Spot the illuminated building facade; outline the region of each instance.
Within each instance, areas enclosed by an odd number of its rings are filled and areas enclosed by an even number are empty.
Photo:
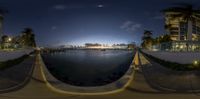
[[[200,18],[194,16],[189,22],[187,19],[187,21],[182,18],[184,17],[172,17],[175,16],[179,16],[177,15],[181,13],[175,12],[165,12],[165,28],[166,32],[170,35],[172,42],[165,43],[161,44],[161,50],[179,51],[200,51]]]
[[[166,28],[165,26],[166,31],[170,34],[172,40],[175,41],[186,41],[184,40],[191,41],[199,41],[200,39],[200,18],[196,17],[193,17],[191,21],[192,26],[188,25],[191,24],[182,18],[184,17],[172,17],[175,16],[180,13],[170,12],[165,12],[165,24]],[[192,32],[189,32],[190,31]]]

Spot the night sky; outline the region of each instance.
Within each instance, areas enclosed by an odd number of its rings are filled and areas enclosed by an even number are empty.
[[[139,44],[141,41],[141,37],[144,30],[145,29],[153,30],[154,36],[164,34],[164,20],[161,12],[160,11],[165,8],[173,6],[174,3],[180,3],[188,1],[188,2],[200,7],[200,0],[137,0],[0,0],[0,6],[9,11],[9,13],[5,15],[4,26],[4,33],[13,36],[19,34],[25,27],[29,27],[33,28],[36,38],[37,44],[40,46],[48,46],[68,44],[82,45],[85,43],[102,43],[106,44],[121,43],[137,42]]]

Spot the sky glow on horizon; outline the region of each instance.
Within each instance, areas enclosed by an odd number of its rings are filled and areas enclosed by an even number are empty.
[[[145,29],[153,31],[153,36],[165,34],[164,25],[164,19],[161,10],[166,8],[172,6],[173,3],[182,2],[188,2],[194,4],[200,4],[199,0],[192,0],[188,1],[184,0],[168,0],[164,1],[158,0],[153,0],[149,1],[145,0],[141,0],[136,2],[135,0],[17,0],[16,2],[12,0],[0,0],[0,6],[6,9],[10,12],[5,15],[4,22],[4,34],[14,36],[19,34],[24,28],[29,27],[33,29],[36,36],[36,41],[38,46],[43,46],[66,45],[84,45],[84,43],[96,43],[107,44],[126,43],[135,42],[139,45],[141,41],[142,36]],[[157,6],[151,6],[155,4]]]

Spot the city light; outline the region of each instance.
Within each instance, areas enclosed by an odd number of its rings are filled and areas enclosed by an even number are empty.
[[[181,44],[180,49],[183,49],[183,45],[182,46]]]
[[[198,65],[199,63],[200,62],[196,60],[192,63],[195,65]]]
[[[9,36],[8,41],[11,42],[12,40],[11,36],[10,38]]]

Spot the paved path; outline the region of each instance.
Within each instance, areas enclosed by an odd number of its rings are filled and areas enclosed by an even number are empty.
[[[0,70],[0,93],[8,92],[14,90],[16,90],[22,87],[28,82],[33,70],[35,58],[34,56],[29,56],[29,57],[19,64],[5,69],[4,70]]]
[[[2,94],[0,94],[0,99],[5,99],[3,98],[8,99],[13,98],[13,99],[17,98],[18,99],[53,99],[51,98],[55,99],[64,97],[66,98],[67,97],[71,97],[75,95],[59,94],[52,91],[47,87],[45,82],[42,76],[40,66],[38,62],[39,62],[38,57],[36,57],[35,66],[30,82],[23,88],[17,91],[13,92],[6,93]]]
[[[161,99],[159,98],[166,99],[175,99],[179,98],[190,99],[199,99],[200,97],[198,94],[189,94],[173,93],[169,94],[167,93],[159,92],[153,89],[146,83],[143,75],[139,72],[135,75],[136,79],[134,79],[128,87],[124,91],[117,93],[110,94],[104,95],[74,95],[57,93],[49,89],[46,84],[43,77],[42,77],[40,68],[38,64],[38,58],[37,58],[32,78],[30,81],[25,87],[20,90],[13,92],[8,93],[0,94],[0,99],[135,99],[146,99],[144,98],[153,99]]]
[[[9,60],[15,59],[22,56],[26,54],[28,54],[34,51],[34,49],[18,49],[20,50],[8,51],[0,50],[0,54],[1,58],[0,56],[0,62],[3,62]]]
[[[141,50],[144,52],[148,54],[163,60],[174,62],[184,64],[191,64],[195,61],[193,60],[199,60],[200,58],[200,53],[198,52],[177,52],[161,51],[155,51]]]
[[[173,92],[200,92],[200,71],[175,71],[167,68],[157,63],[146,57],[144,57],[141,53],[141,58],[149,60],[150,64],[148,64],[142,65],[143,74],[144,74],[147,81],[150,85],[156,89],[164,91]]]

